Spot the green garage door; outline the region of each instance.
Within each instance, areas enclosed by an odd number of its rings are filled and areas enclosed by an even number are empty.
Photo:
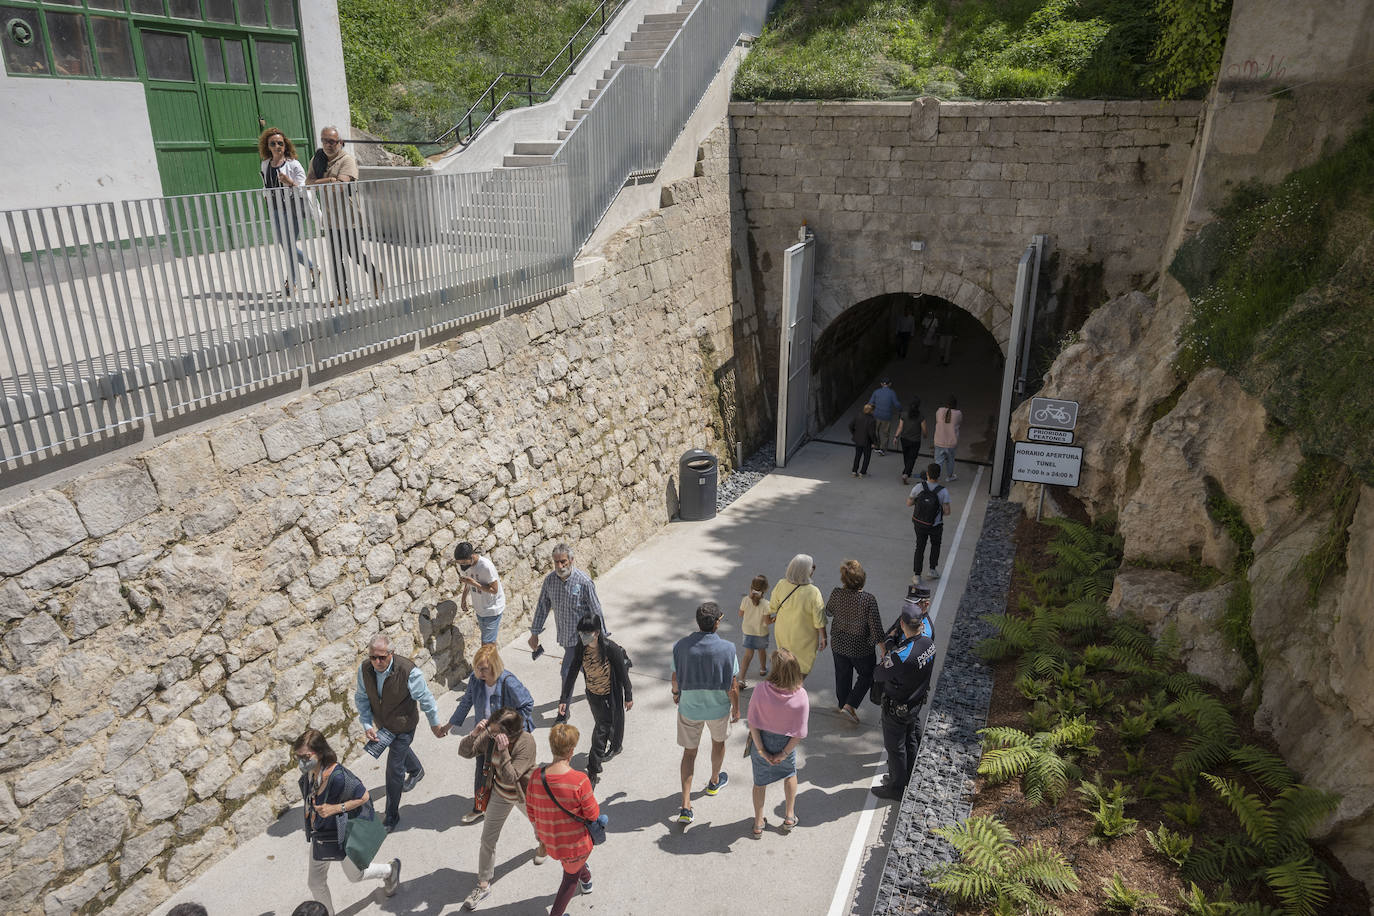
[[[246,34],[207,29],[178,30],[143,28],[140,33],[147,77],[146,88],[152,133],[165,194],[172,195],[260,187],[257,139],[264,126],[278,126],[300,146],[302,159],[308,159],[311,148],[297,41],[269,40]]]

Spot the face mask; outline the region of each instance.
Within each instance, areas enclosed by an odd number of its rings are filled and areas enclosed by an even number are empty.
[[[301,772],[308,775],[312,773],[318,768],[319,760],[312,758],[310,759],[303,759],[298,761],[298,766]]]
[[[762,596],[762,592],[755,590],[751,590],[750,594],[754,599],[758,599]]]
[[[594,643],[596,635],[595,633],[579,633],[579,638],[584,646],[589,646]]]
[[[559,578],[566,581],[570,576],[571,572],[571,567],[563,568],[556,569],[556,573]]]

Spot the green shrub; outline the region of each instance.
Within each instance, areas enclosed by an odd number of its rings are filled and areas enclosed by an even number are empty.
[[[1184,865],[1192,849],[1194,841],[1191,836],[1170,830],[1161,822],[1157,831],[1146,831],[1145,835],[1150,846],[1157,853],[1180,867]]]
[[[1095,842],[1104,839],[1108,840],[1135,833],[1139,821],[1125,816],[1125,806],[1135,801],[1133,797],[1127,795],[1125,787],[1117,780],[1109,789],[1096,780],[1085,780],[1076,788],[1086,803],[1083,810],[1094,820],[1094,835],[1088,842]]]
[[[1162,20],[1151,4],[1112,0],[782,0],[736,76],[732,93],[742,99],[911,97],[922,93],[947,98],[1047,97],[1064,94],[1081,97],[1152,95],[1145,85]]]
[[[1052,729],[1031,734],[1009,727],[992,727],[979,730],[986,748],[976,772],[997,784],[1020,776],[1023,796],[1030,805],[1037,805],[1044,801],[1055,803],[1065,795],[1070,781],[1078,779],[1081,773],[1076,761],[1081,755],[1095,755],[1099,750],[1091,743],[1097,729],[1080,717],[1059,724]]]
[[[1024,847],[1015,845],[1011,831],[995,818],[974,816],[953,827],[934,831],[950,842],[959,854],[961,861],[931,868],[931,886],[965,904],[992,904],[996,913],[1028,913],[1041,914],[1054,912],[1041,896],[1077,892],[1080,884],[1070,865],[1058,852],[1034,843]]]
[[[1159,896],[1151,892],[1130,889],[1125,883],[1119,873],[1114,873],[1111,879],[1101,879],[1104,892],[1103,904],[1109,909],[1117,912],[1134,913],[1164,909],[1158,904]]]

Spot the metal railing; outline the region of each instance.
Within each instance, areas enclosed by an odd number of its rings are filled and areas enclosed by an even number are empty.
[[[699,0],[675,39],[652,66],[621,65],[549,165],[289,189],[240,191],[0,212],[0,474],[72,447],[280,383],[378,349],[440,333],[506,308],[550,297],[571,284],[573,259],[630,175],[657,169],[740,34],[759,32],[771,0]]]
[[[620,65],[555,155],[554,162],[569,167],[573,237],[581,246],[589,237],[627,179],[636,173],[656,172],[741,33],[758,34],[773,0],[699,0],[670,44],[652,65]]]
[[[432,140],[400,139],[353,139],[354,143],[397,145],[446,148],[452,144],[466,149],[488,125],[497,121],[501,112],[518,107],[528,107],[550,98],[598,38],[605,35],[607,25],[620,11],[629,0],[602,0],[583,23],[537,75],[502,71],[451,128]]]
[[[304,190],[245,191],[0,212],[0,241],[5,247],[0,302],[0,461],[9,466],[84,438],[105,435],[286,380],[342,360],[557,293],[572,280],[566,169],[551,167],[319,186]]]

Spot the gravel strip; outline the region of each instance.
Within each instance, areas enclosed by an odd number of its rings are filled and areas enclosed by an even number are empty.
[[[954,848],[932,831],[957,823],[970,815],[974,779],[981,751],[977,730],[985,726],[993,687],[992,670],[973,653],[974,646],[994,632],[979,616],[1004,612],[1015,556],[1013,536],[1021,510],[1020,505],[996,498],[989,502],[965,591],[960,602],[936,691],[932,700],[913,775],[900,808],[874,908],[874,916],[896,916],[900,914],[945,914],[951,912],[937,893],[929,889],[924,871],[935,863],[955,860]]]
[[[775,446],[770,444],[757,451],[746,460],[742,466],[734,471],[720,483],[717,498],[717,509],[722,510],[745,493],[774,469]]]

